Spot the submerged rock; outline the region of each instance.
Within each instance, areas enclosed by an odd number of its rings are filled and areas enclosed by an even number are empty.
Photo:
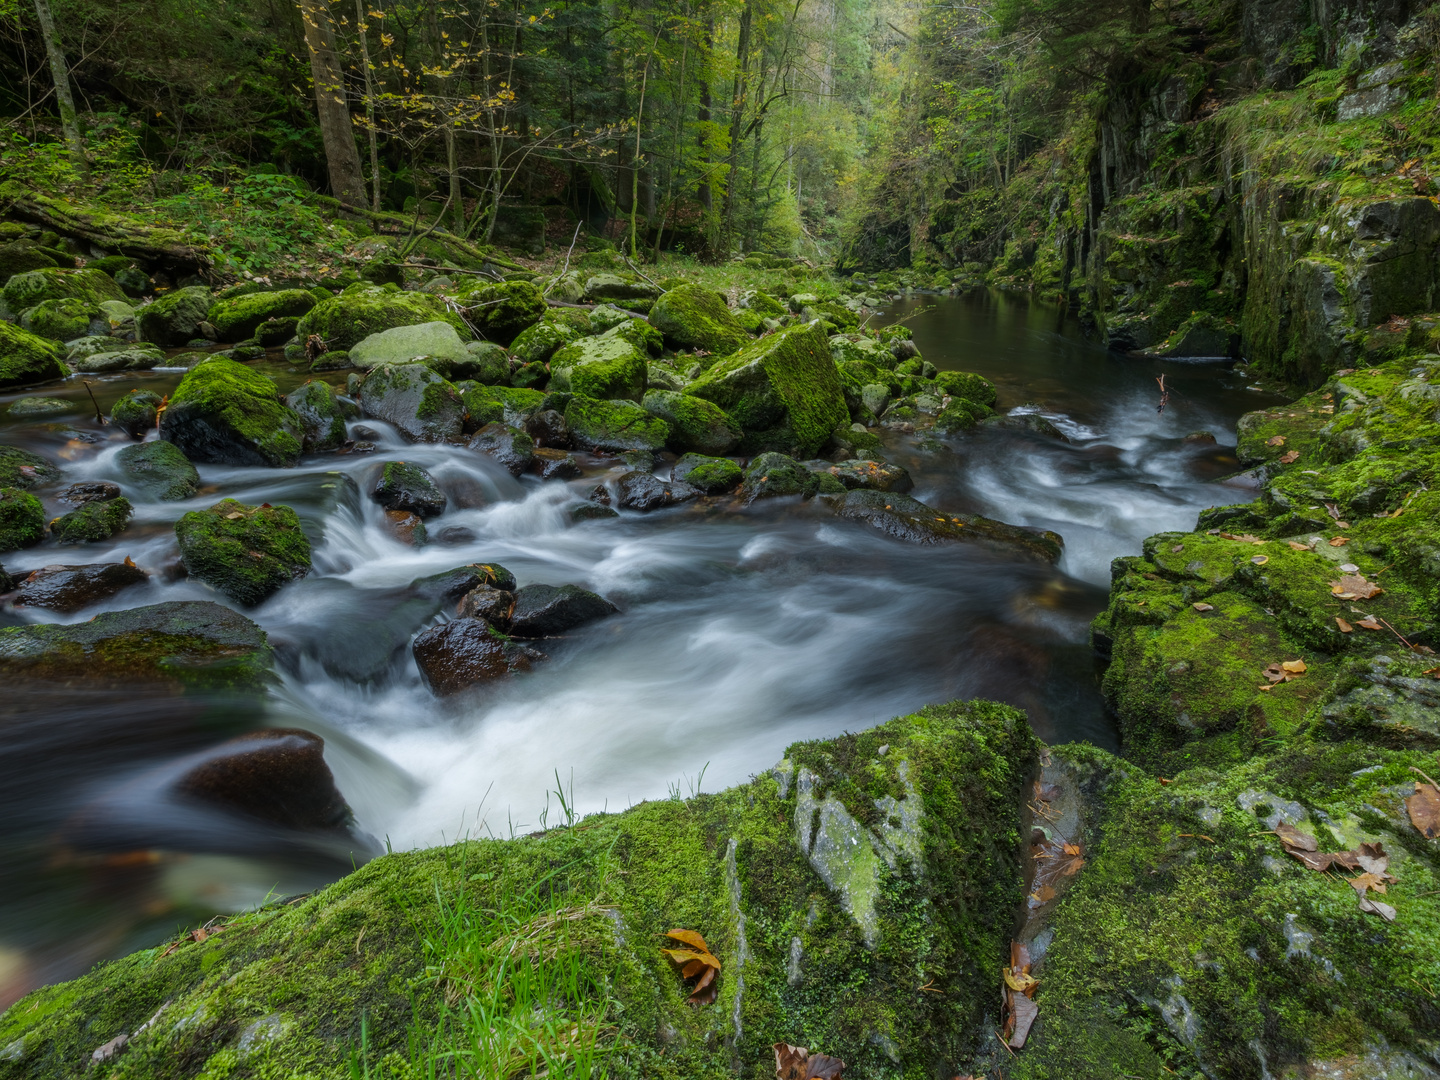
[[[110,419],[111,423],[137,441],[142,440],[148,432],[157,429],[158,411],[163,399],[155,392],[143,390],[132,390],[113,405]]]
[[[285,506],[251,506],[225,498],[207,510],[188,512],[176,522],[175,531],[184,563],[191,576],[209,584],[239,604],[251,606],[261,603],[286,583],[307,575],[311,566],[311,548],[294,510]]]
[[[49,565],[32,572],[15,583],[13,595],[9,598],[12,605],[40,608],[66,613],[71,613],[113,597],[124,589],[148,581],[148,574],[128,561],[120,563],[105,563],[78,565]]]
[[[1010,549],[1047,562],[1057,562],[1063,552],[1063,540],[1054,532],[1026,529],[970,514],[944,514],[905,494],[861,489],[826,498],[827,502],[841,517],[865,523],[897,539],[924,545],[955,542],[980,543]]]
[[[10,487],[25,490],[37,485],[52,483],[61,476],[59,468],[41,456],[18,447],[0,445],[0,487]]]
[[[535,638],[561,634],[589,622],[616,614],[619,609],[603,597],[574,585],[554,586],[533,583],[515,591],[515,605],[511,614],[510,629],[516,637]]]
[[[26,397],[15,401],[8,407],[6,415],[12,419],[21,420],[56,416],[78,411],[76,404],[63,399],[39,397]]]
[[[124,448],[116,454],[115,462],[125,476],[128,484],[138,489],[147,496],[162,501],[175,501],[187,499],[198,491],[200,484],[199,473],[181,449],[172,442],[158,440]]]
[[[371,496],[386,509],[413,512],[423,518],[436,517],[445,511],[448,500],[429,473],[419,466],[404,462],[386,462]]]
[[[280,401],[274,381],[236,361],[212,358],[190,370],[175,390],[161,420],[160,437],[176,445],[193,461],[246,466],[294,467],[303,449],[303,425],[294,411]]]
[[[175,781],[172,791],[183,798],[218,807],[278,826],[295,829],[344,829],[354,818],[323,757],[324,739],[308,731],[276,728],[253,732],[219,744]]]

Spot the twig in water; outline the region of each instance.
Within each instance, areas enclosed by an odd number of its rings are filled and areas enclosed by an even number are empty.
[[[82,383],[85,387],[92,401],[96,414],[97,422],[104,426],[105,421],[100,408],[91,388],[91,384],[87,381],[82,380]]]
[[[1159,386],[1161,395],[1159,404],[1157,408],[1157,414],[1162,413],[1168,403],[1170,393],[1165,386],[1165,375],[1163,374],[1156,379]]]

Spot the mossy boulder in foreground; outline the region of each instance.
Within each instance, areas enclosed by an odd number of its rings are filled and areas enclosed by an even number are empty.
[[[574,914],[564,940],[606,995],[604,1039],[624,1046],[607,1060],[610,1076],[654,1080],[774,1075],[772,1042],[797,1042],[843,1058],[856,1076],[947,1075],[973,1056],[988,1031],[1021,887],[1019,806],[1038,748],[1022,715],[1004,705],[959,703],[926,709],[857,735],[793,746],[778,767],[745,785],[685,801],[653,802],[525,839],[475,841],[437,850],[383,856],[316,896],[232,918],[217,936],[108,963],[76,982],[39,990],[0,1018],[0,1078],[80,1076],[97,1048],[126,1033],[124,1051],[90,1068],[89,1076],[160,1076],[185,1060],[193,1071],[241,1070],[255,1076],[346,1077],[365,1022],[370,1060],[392,1070],[407,1062],[410,1024],[432,1029],[444,1006],[423,945],[439,922],[438,901],[498,907],[545,877]],[[700,931],[722,964],[715,1003],[697,1008],[687,1005],[688,988],[663,953],[666,931],[678,927]]]
[[[364,414],[393,424],[405,437],[418,442],[439,442],[461,435],[465,411],[464,401],[458,389],[428,366],[416,363],[384,365],[372,372],[360,386],[359,401]]]
[[[666,341],[677,348],[702,351],[716,355],[728,355],[735,352],[751,340],[743,326],[731,313],[724,299],[715,291],[696,284],[685,284],[666,292],[656,301],[648,314],[649,323],[662,333]]]
[[[125,478],[128,486],[137,489],[147,497],[165,501],[176,501],[186,499],[198,492],[200,481],[198,471],[176,444],[162,440],[158,440],[124,448],[117,453],[115,461]]]
[[[272,319],[299,318],[316,306],[317,300],[309,291],[301,289],[286,289],[269,292],[257,292],[216,300],[209,309],[206,319],[214,328],[221,342],[237,342],[253,337],[262,324]]]
[[[236,361],[212,358],[194,367],[178,385],[161,420],[161,437],[177,445],[192,461],[251,466],[290,467],[296,465],[302,449],[303,425],[294,411],[280,401],[273,380]]]
[[[139,310],[136,316],[136,323],[139,340],[151,342],[162,347],[182,346],[199,335],[199,324],[206,319],[212,302],[211,290],[203,286],[189,286],[164,295]]]
[[[319,303],[301,318],[296,331],[302,341],[313,335],[319,335],[328,350],[349,350],[371,335],[396,327],[443,321],[449,323],[465,340],[472,336],[466,324],[438,298],[425,293],[387,292],[376,287],[346,292]]]
[[[61,359],[62,349],[53,342],[22,329],[11,323],[0,321],[0,389],[28,386],[69,376],[69,370]]]
[[[549,388],[553,391],[568,392],[604,400],[627,400],[639,402],[645,393],[647,361],[645,351],[623,337],[607,335],[581,338],[557,350],[549,361],[551,376]]]
[[[188,573],[219,590],[235,602],[246,605],[259,604],[285,584],[308,574],[311,564],[311,548],[294,510],[285,506],[251,506],[226,498],[207,510],[187,513],[176,522],[175,532]]]
[[[38,543],[44,536],[45,518],[43,505],[38,498],[25,491],[9,487],[0,487],[0,552],[16,550]]]
[[[107,540],[127,527],[134,510],[126,498],[120,497],[90,501],[54,521],[51,525],[51,535],[62,544],[91,543]]]
[[[772,450],[802,458],[812,457],[825,444],[834,428],[850,421],[842,387],[823,332],[810,324],[776,332],[717,362],[684,392],[714,403],[727,413],[745,433],[740,449],[748,454]]]

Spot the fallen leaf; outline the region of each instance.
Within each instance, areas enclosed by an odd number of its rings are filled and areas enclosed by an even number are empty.
[[[1213,605],[1201,602],[1197,602],[1192,605],[1197,612],[1205,612],[1214,610]]]
[[[1294,541],[1287,541],[1288,545],[1292,550],[1299,551],[1308,551],[1313,550],[1313,545],[1301,543]]]
[[[1387,922],[1394,922],[1397,916],[1397,912],[1395,908],[1383,902],[1371,899],[1363,893],[1358,893],[1359,907],[1363,912],[1378,914]]]
[[[1231,534],[1222,531],[1218,535],[1223,539],[1260,545],[1267,542],[1251,534]]]
[[[1417,783],[1415,793],[1406,800],[1406,805],[1412,824],[1425,837],[1432,840],[1440,838],[1440,788],[1433,784]]]
[[[1184,550],[1184,544],[1177,544],[1171,547],[1171,553],[1178,553]]]
[[[1343,546],[1348,543],[1348,538],[1344,537],[1335,537],[1329,540],[1329,546],[1336,547]]]
[[[1256,555],[1251,558],[1251,562],[1256,565],[1263,565],[1269,562],[1269,557],[1265,555]]]
[[[1012,1028],[1007,1043],[1013,1049],[1020,1049],[1024,1046],[1030,1030],[1038,1014],[1038,1007],[1029,997],[1011,991],[1008,995],[1013,1023],[1007,1022],[1007,1028]]]
[[[661,949],[680,969],[683,979],[698,978],[688,1000],[691,1005],[711,1004],[716,999],[718,988],[714,983],[721,966],[720,962],[711,952],[702,935],[694,931],[682,929],[671,929],[665,936],[684,942],[691,949]]]
[[[1351,563],[1340,564],[1339,568],[1342,573],[1350,574],[1351,573],[1358,573],[1359,569],[1358,565]]]
[[[1042,785],[1038,779],[1034,784],[1034,796],[1037,801],[1046,802],[1052,802],[1061,795],[1059,785],[1051,784]]]
[[[1295,858],[1308,868],[1322,872],[1329,869],[1335,860],[1332,854],[1286,847],[1285,852]]]
[[[683,929],[673,929],[667,932],[665,936],[670,937],[683,942],[702,952],[708,953],[709,949],[703,936],[697,932]]]
[[[1282,821],[1275,829],[1275,833],[1286,847],[1309,852],[1314,852],[1318,850],[1318,843],[1315,837],[1302,833],[1295,826]]]
[[[124,560],[124,565],[129,568],[136,568],[136,565],[131,557],[127,555]]]
[[[1348,880],[1352,887],[1362,894],[1368,889],[1382,893],[1386,893],[1386,885],[1383,877],[1367,872]]]
[[[1303,674],[1307,671],[1307,667],[1303,660],[1295,660],[1281,663],[1282,668],[1293,675]]]
[[[1291,676],[1283,668],[1279,663],[1272,663],[1264,669],[1263,674],[1266,679],[1273,685],[1285,682],[1289,680]]]
[[[1368,617],[1358,621],[1356,625],[1369,630],[1382,630],[1381,624],[1372,617]]]
[[[1374,583],[1367,581],[1362,574],[1354,573],[1346,573],[1337,581],[1331,581],[1331,593],[1342,599],[1371,598],[1381,594],[1384,590]]]
[[[808,1052],[806,1048],[778,1042],[772,1045],[775,1055],[777,1080],[804,1080],[806,1067],[808,1060]]]
[[[1282,464],[1290,464],[1299,459],[1300,455],[1298,451],[1292,450],[1279,457],[1278,462]]]
[[[1281,446],[1285,444],[1286,438],[1280,435],[1275,435],[1266,441],[1266,446]]]
[[[1006,986],[1015,991],[1028,994],[1038,985],[1038,981],[1027,973],[1006,967],[1003,976]]]
[[[807,1080],[841,1080],[845,1063],[840,1059],[821,1054],[812,1054],[809,1059],[805,1076]]]
[[[1383,874],[1387,873],[1389,857],[1380,842],[1368,842],[1360,844],[1357,850],[1352,853],[1356,861],[1361,869],[1370,873]]]
[[[1335,621],[1340,631],[1347,634],[1353,632],[1353,626],[1342,618],[1337,616],[1335,617]]]

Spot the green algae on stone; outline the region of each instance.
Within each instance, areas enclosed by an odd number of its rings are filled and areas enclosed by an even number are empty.
[[[52,417],[78,411],[76,403],[62,399],[41,397],[24,397],[16,400],[9,405],[5,414],[12,419],[31,419],[45,417]]]
[[[524,839],[471,841],[436,850],[385,855],[312,897],[228,918],[223,933],[113,961],[74,982],[37,991],[0,1018],[0,1045],[14,1048],[0,1075],[56,1076],[120,1033],[132,1036],[116,1065],[143,1076],[181,1059],[210,1074],[242,1066],[258,1076],[346,1076],[365,1020],[370,1064],[403,1071],[446,1014],[442,986],[425,970],[447,962],[436,933],[440,903],[499,909],[543,878],[575,913],[559,948],[576,951],[586,979],[607,988],[607,1071],[622,1080],[773,1074],[772,1043],[799,1037],[847,1061],[858,1076],[928,1075],[937,1062],[964,1072],[981,1046],[1021,889],[1019,805],[1038,747],[1021,713],[987,702],[929,707],[866,732],[793,746],[778,768],[734,789],[681,801],[652,802]],[[873,931],[870,940],[809,855],[841,834],[799,811],[801,772],[807,777],[807,797],[843,812],[855,826],[845,835],[870,852]],[[698,928],[723,962],[715,1005],[698,1010],[660,948],[667,929]],[[274,1034],[241,1050],[242,1034],[260,1023]],[[165,1004],[159,1020],[137,1032]]]
[[[83,623],[67,625],[40,624],[0,629],[0,677],[44,680],[58,684],[157,683],[203,690],[260,690],[270,682],[272,654],[264,632],[250,620],[213,602],[187,601],[102,613]],[[68,1069],[72,1063],[56,1061],[56,1069]],[[9,1013],[0,1015],[0,1026],[9,1023]],[[0,1077],[9,1065],[0,1058]]]
[[[345,443],[347,434],[345,420],[332,387],[323,381],[312,380],[291,392],[285,399],[286,404],[300,420],[303,445],[308,452],[320,452],[338,449]]]
[[[328,350],[349,350],[371,335],[397,327],[442,321],[450,324],[462,339],[468,340],[472,335],[465,322],[438,298],[424,293],[388,292],[372,287],[363,287],[322,301],[300,318],[296,332],[301,341],[318,334]]]
[[[672,469],[672,479],[685,482],[708,494],[716,494],[732,490],[742,482],[744,473],[740,466],[727,458],[712,457],[696,453],[685,453]]]
[[[247,340],[255,335],[261,325],[271,319],[302,317],[317,305],[316,297],[305,289],[286,289],[270,292],[255,292],[215,300],[208,310],[206,320],[213,326],[221,342],[235,342]]]
[[[66,342],[87,335],[90,331],[92,320],[98,316],[98,310],[83,301],[71,297],[44,301],[22,312],[19,321],[21,328],[40,337],[53,341]]]
[[[0,552],[16,550],[38,543],[44,537],[45,525],[44,507],[39,499],[25,491],[12,487],[0,487]]]
[[[368,336],[349,349],[350,365],[362,371],[368,371],[385,364],[426,363],[448,378],[452,373],[453,365],[468,360],[467,344],[450,323],[438,320],[419,324],[395,327]]]
[[[130,390],[111,407],[110,422],[137,441],[143,440],[146,434],[157,427],[158,411],[163,399],[151,390]]]
[[[20,312],[46,301],[75,298],[94,310],[101,301],[125,301],[125,294],[108,274],[96,269],[54,269],[44,268],[14,275],[6,283],[3,290],[4,301],[12,311]]]
[[[127,527],[133,514],[133,507],[125,497],[121,496],[112,499],[91,501],[53,521],[50,526],[51,535],[62,544],[91,543],[107,540]]]
[[[510,346],[510,351],[524,363],[545,363],[559,349],[575,341],[582,335],[571,327],[546,320],[542,320],[529,327],[516,336]]]
[[[741,450],[752,453],[774,450],[804,458],[812,456],[823,446],[835,428],[849,420],[841,383],[824,337],[817,328],[806,325],[786,329],[756,341],[733,355],[721,359],[684,391],[714,403],[738,423],[744,433]]]
[[[163,295],[137,312],[136,321],[138,339],[164,347],[176,347],[184,345],[198,336],[200,323],[206,319],[213,299],[212,291],[203,286],[189,286]]]
[[[646,411],[666,422],[670,429],[669,447],[679,453],[693,452],[713,456],[726,455],[736,448],[742,437],[740,427],[718,406],[702,398],[665,390],[649,390],[640,404]]]
[[[192,461],[293,468],[302,450],[302,424],[294,411],[280,401],[277,388],[271,379],[238,362],[215,357],[193,367],[177,386],[163,415],[160,428],[161,437],[176,444]]]
[[[251,506],[225,498],[207,510],[187,513],[176,522],[175,531],[184,563],[191,575],[211,585],[237,603],[252,606],[262,602],[286,583],[307,575],[311,566],[311,548],[294,510],[286,506]]]
[[[624,338],[605,336],[581,338],[557,350],[549,361],[552,389],[602,400],[627,400],[639,402],[646,392],[646,353]]]
[[[730,311],[724,299],[714,291],[697,284],[685,284],[668,291],[657,300],[648,314],[648,322],[662,333],[667,342],[679,349],[701,350],[716,356],[724,356],[734,353],[752,339]]]
[[[465,408],[459,389],[428,366],[416,363],[384,365],[371,372],[361,385],[358,397],[364,414],[394,424],[409,440],[425,442],[439,442],[459,435],[462,431]]]
[[[61,359],[62,349],[55,343],[20,328],[9,322],[0,321],[0,389],[28,386],[66,377],[70,372]]]
[[[521,332],[538,323],[547,311],[547,304],[539,288],[527,281],[509,281],[502,283],[487,283],[475,285],[458,297],[466,307],[468,319],[483,337],[503,345],[509,345]]]
[[[21,448],[0,444],[0,486],[25,490],[37,485],[55,482],[61,475],[59,467],[39,455]]]
[[[588,450],[617,451],[636,450],[658,451],[664,447],[669,436],[669,426],[662,420],[651,415],[634,402],[622,400],[599,400],[576,395],[565,408],[564,418],[578,447]]]
[[[127,483],[146,495],[162,501],[177,501],[190,498],[199,490],[200,482],[198,471],[179,447],[169,441],[157,440],[123,448],[117,454],[115,460]]]

